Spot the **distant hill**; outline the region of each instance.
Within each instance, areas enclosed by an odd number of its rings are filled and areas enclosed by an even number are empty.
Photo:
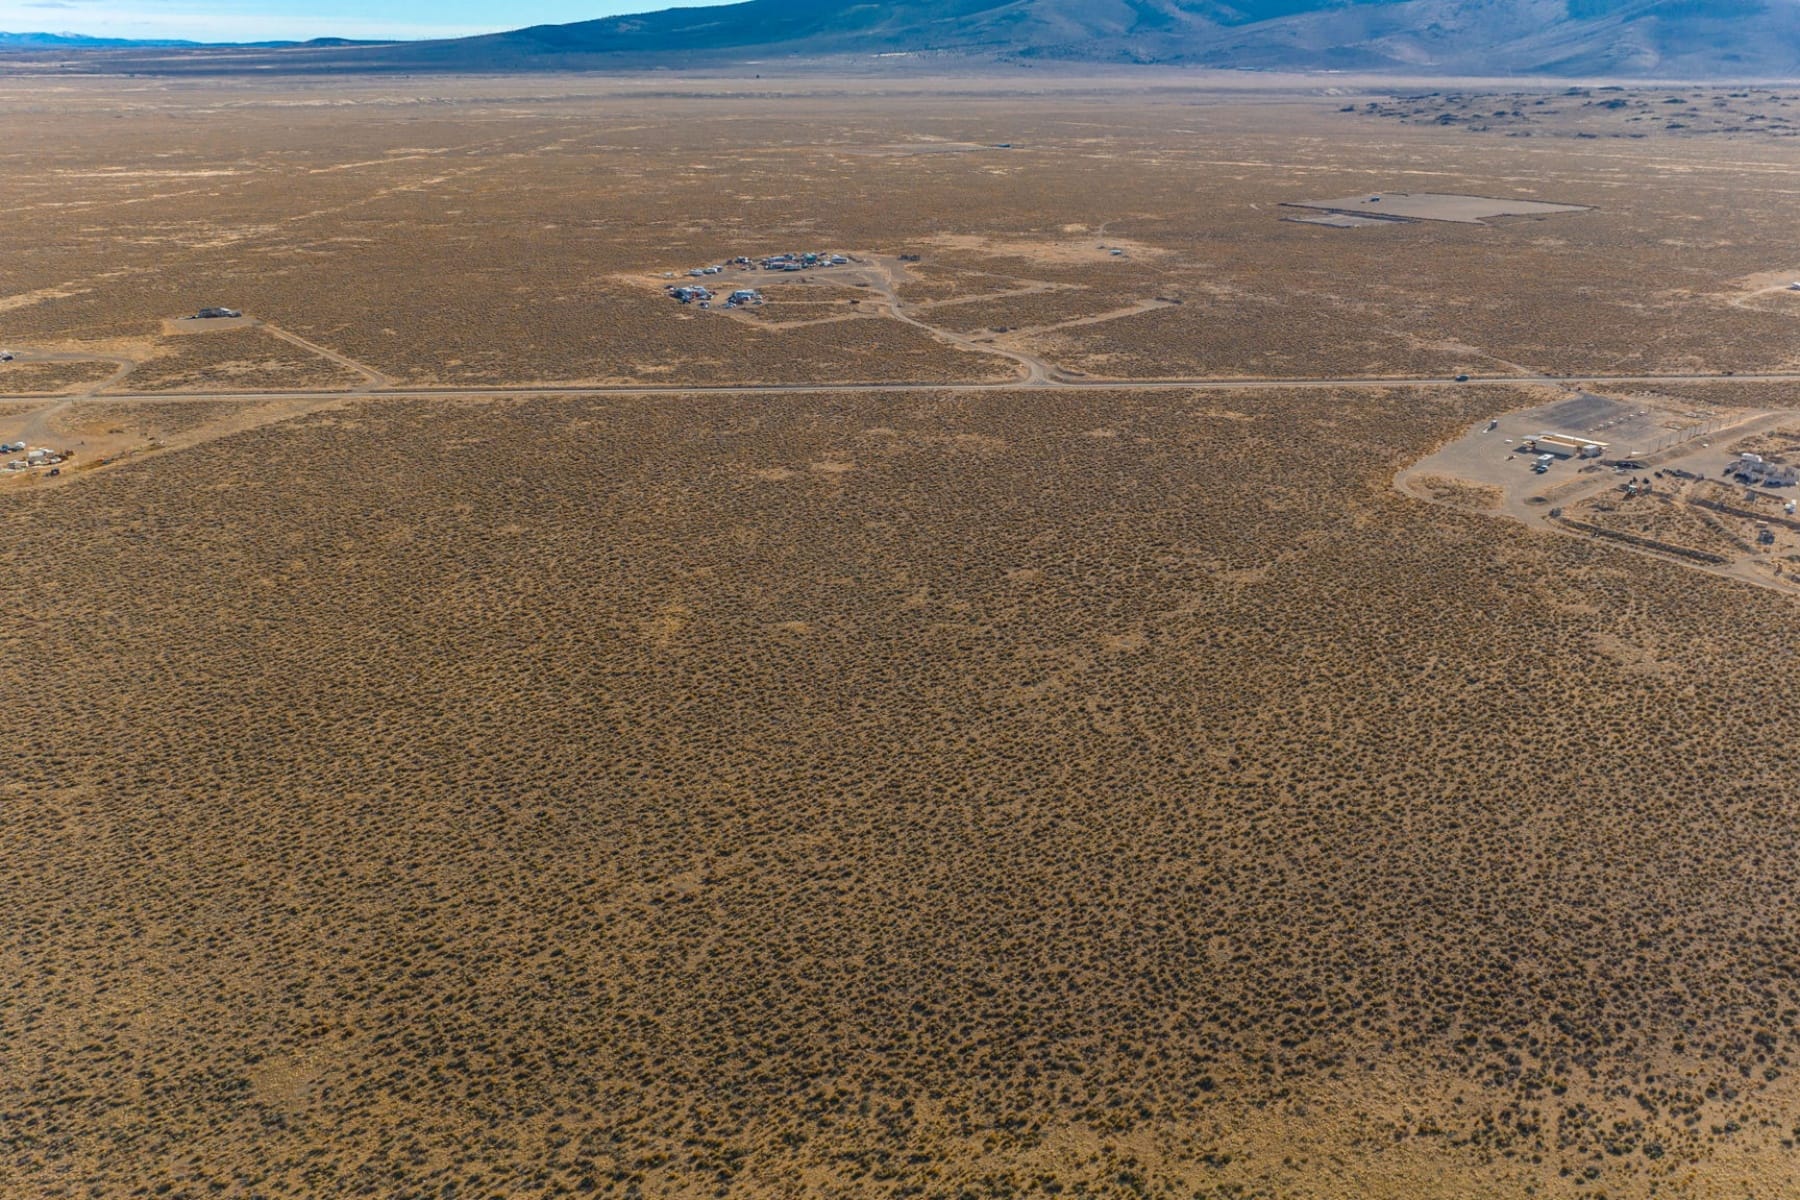
[[[124,48],[151,48],[196,47],[202,43],[178,40],[100,38],[66,33],[61,34],[40,32],[26,33],[0,32],[0,51],[13,50]]]
[[[443,41],[377,44],[312,44],[256,53],[166,54],[132,69],[229,70],[506,71],[612,69],[915,54],[970,64],[1162,64],[1290,70],[1340,69],[1371,72],[1773,78],[1800,74],[1800,0],[1059,0],[907,0],[881,4],[849,0],[751,0],[723,7],[677,9]]]
[[[337,38],[321,38],[308,41],[271,41],[248,43],[208,43],[177,39],[130,39],[95,37],[70,33],[30,32],[26,33],[0,32],[0,51],[192,49],[276,49],[306,47],[327,48],[374,44]]]

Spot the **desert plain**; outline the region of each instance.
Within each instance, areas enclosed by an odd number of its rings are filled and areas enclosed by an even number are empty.
[[[1800,761],[1786,493],[1665,473],[1800,452],[1800,252],[1791,235],[1800,171],[1785,91],[1459,84],[1454,90],[1242,75],[755,76],[272,79],[0,78],[0,438],[60,452],[0,482],[0,1196],[1765,1197],[1800,1191]],[[1645,437],[1641,465],[1555,464],[1540,513],[1514,439],[1583,396],[1584,436]],[[703,309],[667,294],[697,269],[788,252],[840,254],[842,266],[720,273],[765,302]],[[1363,212],[1382,194],[1512,200],[1510,217],[1399,220]],[[1320,198],[1363,198],[1341,227],[1308,222]]]

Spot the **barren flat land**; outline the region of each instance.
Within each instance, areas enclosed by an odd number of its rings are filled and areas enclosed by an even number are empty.
[[[190,80],[0,77],[0,668],[0,1197],[717,1197],[1756,1198],[1800,1194],[1800,690],[1794,688],[1800,535],[1783,469],[1800,462],[1800,141],[1785,135],[1791,95],[1762,89],[1378,89],[1363,81],[1166,74],[1050,78],[755,76]]]

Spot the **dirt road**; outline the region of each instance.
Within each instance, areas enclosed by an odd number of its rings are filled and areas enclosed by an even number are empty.
[[[273,336],[345,368],[362,376],[373,388],[387,388],[396,382],[393,378],[358,361],[307,340],[264,321],[260,327]]]

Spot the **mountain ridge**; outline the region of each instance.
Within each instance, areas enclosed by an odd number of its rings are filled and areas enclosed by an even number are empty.
[[[0,31],[0,51],[79,50],[137,50],[276,49],[306,47],[332,48],[357,45],[384,44],[340,38],[323,37],[303,41],[277,40],[246,42],[212,43],[183,39],[135,38],[115,38],[68,33]]]
[[[673,9],[439,41],[311,44],[232,53],[228,48],[173,49],[130,67],[141,70],[460,71],[624,70],[651,67],[723,67],[750,63],[929,54],[962,64],[1073,64],[1154,65],[1430,75],[1658,76],[1672,78],[1781,78],[1800,74],[1800,0],[1017,0],[905,0],[887,5],[838,0],[748,0],[726,6]]]

